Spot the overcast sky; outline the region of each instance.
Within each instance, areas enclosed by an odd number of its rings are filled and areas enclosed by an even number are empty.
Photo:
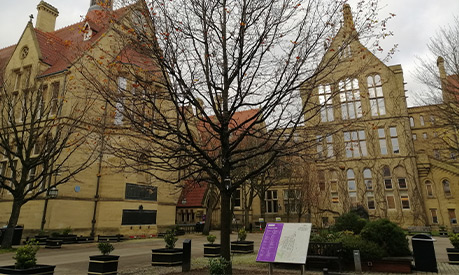
[[[408,98],[409,106],[414,104],[414,93],[424,88],[415,80],[413,75],[415,67],[416,56],[425,57],[428,53],[426,45],[439,28],[452,22],[453,16],[459,16],[459,0],[379,0],[382,8],[380,15],[381,19],[391,13],[397,14],[388,24],[388,29],[394,31],[394,36],[387,38],[383,45],[386,50],[390,49],[392,45],[398,44],[397,51],[387,65],[401,64],[404,71],[405,82],[407,82]],[[33,14],[35,19],[37,12],[36,7],[40,0],[1,0],[2,6],[0,13],[0,49],[16,43],[29,20],[29,15]],[[90,0],[47,0],[47,2],[59,9],[56,27],[61,28],[79,21],[86,13],[89,6]],[[350,0],[351,7],[355,8],[357,0]]]

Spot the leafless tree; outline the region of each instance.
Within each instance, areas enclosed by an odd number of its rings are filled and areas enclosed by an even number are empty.
[[[325,75],[324,70],[330,64],[336,65],[342,49],[336,49],[336,53],[329,63],[318,66],[321,58],[340,25],[344,1],[317,1],[280,0],[260,1],[241,0],[235,1],[182,0],[174,1],[152,0],[146,12],[145,6],[132,5],[131,20],[112,20],[117,37],[112,48],[116,47],[124,51],[106,51],[103,62],[97,57],[86,59],[106,74],[97,79],[82,70],[96,92],[104,97],[129,129],[122,142],[111,141],[112,153],[125,160],[122,166],[149,173],[160,180],[173,182],[205,173],[212,184],[219,190],[221,206],[221,249],[223,258],[230,260],[231,196],[241,185],[266,171],[276,158],[302,149],[303,145],[288,146],[297,127],[309,118],[304,114],[319,113],[320,104],[307,104],[313,96],[312,91]],[[367,6],[359,6],[356,28],[362,35],[372,30],[373,19],[377,10],[377,1],[370,1]],[[254,158],[258,160],[252,169],[240,169],[237,178],[233,173]],[[114,89],[120,75],[133,86]],[[257,109],[245,118],[235,119],[235,113],[251,109]],[[258,140],[257,146],[242,146],[249,137]],[[301,105],[298,94],[301,86],[306,95]],[[182,171],[180,177],[170,177],[172,171]],[[132,57],[141,57],[142,63]],[[275,134],[269,129],[278,129]],[[150,77],[140,77],[143,73]]]
[[[417,70],[417,77],[419,81],[427,86],[429,90],[428,98],[422,103],[433,104],[437,104],[435,115],[440,119],[439,122],[445,125],[446,133],[442,135],[443,139],[453,154],[457,156],[459,152],[458,128],[459,126],[459,53],[457,49],[459,42],[459,17],[455,17],[454,21],[449,25],[440,28],[436,35],[432,37],[428,45],[431,56],[437,58],[436,62],[431,58],[420,58]],[[423,99],[427,96],[423,94]]]
[[[4,201],[12,201],[12,208],[6,231],[1,245],[3,249],[11,247],[14,229],[18,222],[22,206],[28,202],[36,199],[43,195],[47,196],[49,190],[69,181],[92,163],[92,152],[95,147],[86,148],[87,137],[91,135],[90,126],[83,123],[84,114],[91,104],[91,99],[75,101],[65,87],[54,85],[48,86],[44,84],[42,80],[32,73],[34,69],[27,67],[19,80],[17,75],[11,74],[6,76],[1,84],[0,91],[1,100],[0,105],[0,195]],[[18,90],[18,80],[22,83]],[[92,139],[96,144],[98,140]]]

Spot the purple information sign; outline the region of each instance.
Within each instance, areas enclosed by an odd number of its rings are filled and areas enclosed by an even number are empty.
[[[256,261],[265,262],[274,262],[275,260],[278,246],[284,224],[280,223],[267,223],[265,230],[257,257]]]

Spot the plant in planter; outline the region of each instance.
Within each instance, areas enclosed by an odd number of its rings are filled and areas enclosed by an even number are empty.
[[[446,248],[449,261],[449,264],[459,264],[459,233],[452,233],[449,237],[449,239],[454,248]]]
[[[360,235],[364,240],[375,243],[381,248],[383,249],[385,257],[380,260],[369,260],[372,264],[369,268],[373,271],[386,272],[409,273],[411,272],[411,268],[412,254],[409,248],[408,240],[404,231],[396,224],[386,219],[380,219],[367,223],[360,233]],[[373,247],[370,252],[373,254],[378,251]]]
[[[61,246],[63,242],[63,240],[60,233],[58,232],[51,232],[50,237],[46,239],[46,244],[45,248],[49,248],[54,249],[61,248]]]
[[[88,274],[116,274],[117,272],[119,257],[121,256],[111,255],[110,254],[114,249],[113,244],[106,242],[100,242],[97,247],[102,255],[90,256],[88,271]]]
[[[245,228],[241,228],[238,232],[238,240],[236,241],[231,242],[231,252],[234,253],[243,253],[245,254],[254,252],[254,242],[252,241],[246,241],[247,234],[245,230]]]
[[[439,235],[442,236],[447,236],[448,234],[445,226],[439,226]]]
[[[182,264],[183,256],[183,249],[179,248],[175,248],[175,244],[178,239],[176,236],[175,230],[168,230],[164,236],[164,240],[166,244],[166,248],[156,249],[152,249],[152,265],[164,265],[168,266]]]
[[[38,242],[33,239],[31,241],[27,242],[27,244],[17,249],[14,257],[12,258],[16,260],[15,266],[4,266],[0,267],[0,273],[3,274],[54,274],[55,266],[51,265],[37,265],[36,253],[39,249]]]
[[[62,243],[65,244],[69,244],[78,242],[77,241],[77,235],[71,234],[70,234],[72,231],[71,227],[67,227],[63,229],[61,233],[58,237],[58,238],[62,239]]]
[[[208,244],[204,244],[204,257],[219,257],[220,255],[220,244],[214,244],[216,237],[216,236],[211,234],[207,236],[207,241],[209,242]]]
[[[44,245],[46,244],[46,240],[47,240],[49,236],[45,231],[41,230],[40,230],[36,236],[34,237],[37,242],[38,240],[38,244],[40,245]]]

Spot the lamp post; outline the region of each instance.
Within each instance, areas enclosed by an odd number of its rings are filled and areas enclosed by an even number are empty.
[[[225,180],[224,178],[224,183],[226,190],[229,190],[231,187],[231,180],[228,176]]]
[[[58,194],[58,189],[54,186],[50,188],[49,187],[46,193],[45,200],[44,208],[43,213],[40,230],[42,231],[44,230],[44,226],[46,222],[46,214],[47,210],[48,202],[49,199],[53,199],[57,198]]]

